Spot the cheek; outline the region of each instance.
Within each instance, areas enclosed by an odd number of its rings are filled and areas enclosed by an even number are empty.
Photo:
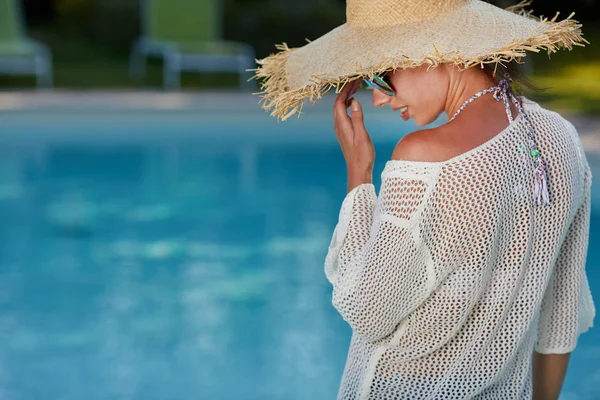
[[[419,85],[413,95],[414,96],[415,106],[417,114],[420,114],[421,120],[425,124],[433,122],[445,108],[445,97],[439,92],[438,87],[431,83],[424,85]]]
[[[443,103],[440,107],[439,98],[435,96],[430,92],[423,92],[416,95],[419,97],[419,101],[414,108],[414,114],[413,119],[415,123],[419,126],[423,126],[428,125],[434,122],[443,110]]]
[[[435,112],[437,105],[435,98],[430,91],[425,87],[414,86],[410,93],[407,95],[411,96],[405,100],[412,110],[415,122],[421,124],[422,121],[424,126]]]
[[[431,92],[431,88],[427,83],[427,82],[421,79],[411,79],[407,76],[399,85],[399,96],[401,104],[406,104],[417,110],[421,110],[429,105],[432,99]]]
[[[435,75],[435,72],[427,72],[420,69],[409,70],[411,69],[400,72],[392,77],[392,82],[398,90],[396,104],[401,105],[407,104],[411,108],[413,121],[420,126],[428,124],[435,120],[444,107],[444,102],[440,95],[439,90],[440,86],[439,77]]]
[[[406,79],[398,85],[399,89],[399,95],[405,104],[411,105],[417,108],[422,101],[423,94],[419,92],[423,90],[416,82]]]

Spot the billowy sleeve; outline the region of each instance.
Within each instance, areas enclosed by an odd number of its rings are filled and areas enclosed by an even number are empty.
[[[537,341],[534,351],[544,354],[558,354],[569,353],[575,349],[579,335],[585,332],[592,327],[595,314],[595,308],[585,268],[588,249],[591,212],[591,173],[588,168],[586,175],[586,183],[583,201],[577,210],[573,220],[570,225],[563,243],[542,302]]]
[[[427,249],[419,235],[419,220],[434,187],[434,180],[428,177],[399,172],[382,175],[382,187],[377,198],[373,184],[359,185],[348,193],[342,204],[338,223],[335,228],[325,263],[325,274],[333,286],[332,303],[356,334],[369,341],[375,341],[392,334],[403,319],[426,300],[434,288],[435,279]]]

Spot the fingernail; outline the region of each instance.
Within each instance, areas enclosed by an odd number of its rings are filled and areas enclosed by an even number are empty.
[[[359,111],[359,106],[357,101],[353,100],[352,99],[351,107],[352,111]]]

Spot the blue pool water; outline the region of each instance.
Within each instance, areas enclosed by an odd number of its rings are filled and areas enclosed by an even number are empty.
[[[345,166],[328,118],[320,116],[278,125],[264,116],[228,118],[218,114],[179,113],[67,114],[41,113],[6,113],[0,116],[3,129],[0,143],[0,400],[61,399],[67,400],[124,399],[156,400],[211,399],[288,400],[335,398],[350,339],[350,330],[330,304],[331,289],[323,274],[323,261],[345,191]],[[573,356],[561,399],[600,399],[600,329],[595,328],[582,336]],[[379,172],[398,138],[412,126],[373,121]],[[590,245],[588,273],[597,304],[600,297],[600,248]],[[594,205],[590,243],[600,243],[600,210]]]

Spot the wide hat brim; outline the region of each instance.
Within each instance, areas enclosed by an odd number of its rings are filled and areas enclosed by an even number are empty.
[[[399,68],[411,68],[426,64],[434,67],[442,63],[451,63],[466,68],[487,63],[503,63],[521,59],[529,51],[538,52],[545,48],[549,54],[558,50],[588,43],[582,36],[581,25],[570,16],[559,22],[555,21],[558,15],[551,19],[533,17],[531,11],[525,11],[526,1],[505,10],[479,0],[470,0],[454,9],[427,20],[380,27],[358,27],[344,24],[300,48],[288,48],[285,43],[277,46],[280,52],[258,61],[259,67],[253,71],[261,84],[262,107],[282,121],[301,111],[306,98],[314,103],[333,87],[338,92],[344,84],[360,77],[372,78],[376,74]]]

